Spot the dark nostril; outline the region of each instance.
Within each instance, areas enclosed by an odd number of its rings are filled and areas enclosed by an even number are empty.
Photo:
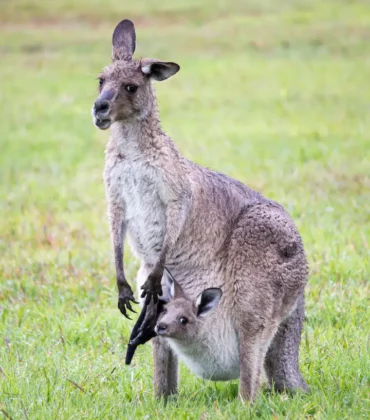
[[[95,106],[94,104],[95,110],[96,112],[100,112],[104,113],[108,111],[109,109],[109,102],[106,100],[99,100],[99,99],[95,101]]]
[[[162,323],[159,323],[157,327],[158,332],[163,332],[167,329],[167,325]]]

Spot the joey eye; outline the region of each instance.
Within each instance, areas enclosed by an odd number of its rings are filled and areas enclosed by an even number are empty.
[[[132,93],[136,92],[136,91],[138,87],[138,86],[131,84],[127,85],[126,85],[125,89],[130,93]]]
[[[188,319],[185,317],[181,317],[179,320],[179,321],[181,325],[186,325],[188,323]]]
[[[164,307],[161,311],[161,314],[166,314],[167,313],[167,309],[165,308]]]
[[[99,87],[101,88],[102,87],[104,83],[104,79],[101,77],[99,77],[98,81],[99,79]]]

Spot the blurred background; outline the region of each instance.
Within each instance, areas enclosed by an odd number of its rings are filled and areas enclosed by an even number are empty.
[[[117,296],[102,177],[105,144],[109,135],[93,127],[90,111],[97,94],[97,75],[110,61],[112,31],[123,17],[134,21],[137,34],[136,57],[152,57],[180,63],[181,71],[167,82],[156,85],[163,127],[187,158],[236,178],[286,206],[300,229],[310,262],[311,277],[307,292],[307,315],[301,353],[302,371],[313,392],[309,397],[288,397],[264,394],[248,413],[266,418],[308,417],[359,418],[368,414],[368,339],[370,318],[367,298],[369,290],[370,194],[369,84],[370,76],[370,3],[365,0],[272,0],[186,1],[58,0],[52,1],[0,0],[0,414],[7,418],[129,418],[151,416],[161,418],[228,418],[242,416],[244,408],[235,400],[237,383],[213,385],[184,374],[178,404],[160,405],[152,399],[150,344],[138,349],[135,366],[126,369],[122,359],[132,323],[122,318],[116,306]],[[128,278],[133,283],[138,265],[129,252],[125,256]]]

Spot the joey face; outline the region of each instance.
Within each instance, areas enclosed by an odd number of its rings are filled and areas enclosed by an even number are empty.
[[[151,84],[152,79],[160,81],[167,79],[177,72],[179,68],[178,64],[152,59],[144,59],[137,61],[131,58],[135,50],[136,40],[134,24],[128,20],[123,20],[118,24],[113,33],[112,42],[113,51],[112,56],[113,62],[103,70],[99,77],[99,95],[94,104],[92,111],[94,125],[103,130],[109,128],[113,122],[119,121],[123,122],[135,119],[143,119],[149,117],[155,105],[155,99]]]
[[[180,298],[171,301],[165,305],[156,325],[155,330],[158,335],[165,337],[188,341],[196,338],[198,333],[201,321],[196,317],[196,308],[191,300],[184,298]]]
[[[198,341],[202,332],[202,326],[205,317],[215,309],[221,299],[222,293],[221,289],[217,288],[210,288],[206,289],[194,300],[187,297],[180,285],[171,277],[169,287],[169,302],[165,304],[162,312],[159,317],[155,330],[156,333],[161,336],[188,342],[193,342]]]

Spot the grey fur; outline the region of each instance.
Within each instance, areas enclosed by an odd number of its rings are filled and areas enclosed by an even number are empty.
[[[203,168],[182,156],[173,142],[162,130],[160,126],[154,91],[151,82],[152,77],[146,66],[159,60],[132,60],[127,49],[135,37],[128,22],[115,29],[115,40],[121,40],[124,53],[115,54],[113,63],[104,69],[100,76],[101,81],[100,92],[113,91],[114,95],[103,107],[99,97],[93,111],[94,123],[101,129],[111,128],[111,136],[106,148],[104,178],[110,223],[115,255],[120,310],[125,316],[134,300],[133,293],[126,279],[123,264],[123,244],[127,234],[133,250],[141,262],[137,283],[143,297],[157,299],[162,292],[161,287],[164,266],[168,267],[189,296],[195,296],[208,287],[223,287],[223,297],[213,315],[223,317],[240,335],[241,399],[253,399],[265,354],[281,320],[285,318],[266,358],[267,369],[279,388],[307,388],[299,372],[297,359],[303,316],[303,303],[294,310],[297,299],[302,296],[308,273],[305,254],[300,236],[293,222],[283,207],[228,176]],[[154,349],[156,395],[167,395],[177,389],[177,375],[169,373],[177,363],[172,360],[167,347],[157,339]],[[164,63],[155,68],[167,70],[164,75],[154,77],[161,80],[179,69],[173,63]]]
[[[283,339],[279,350],[288,352],[283,355],[283,366],[274,364],[275,360],[282,356],[276,354],[276,349],[271,348],[268,360],[265,359],[267,349],[280,323],[280,335],[290,328],[285,321],[284,311],[269,319],[264,319],[263,325],[251,317],[248,320],[249,327],[240,333],[224,316],[224,308],[212,316],[212,312],[218,304],[222,295],[221,288],[208,288],[195,298],[187,295],[175,280],[170,283],[165,280],[162,288],[171,290],[167,295],[166,302],[158,319],[155,331],[160,337],[165,338],[174,353],[178,355],[193,372],[206,379],[215,380],[226,380],[235,379],[241,376],[241,387],[246,387],[249,398],[253,398],[260,385],[263,370],[271,387],[273,379],[278,390],[283,390],[285,384],[280,380],[284,378],[284,371],[292,371],[290,360],[298,361],[298,353],[291,340],[299,340],[300,336],[297,332],[299,325],[293,326],[293,335],[289,335],[286,343]],[[306,387],[302,377],[297,377],[295,382],[290,384],[291,388]],[[243,350],[246,346],[250,347],[247,354],[250,360],[244,362],[246,366],[242,366],[243,360]],[[256,335],[250,334],[255,324],[260,330]],[[263,313],[260,309],[254,314],[255,318],[264,317]],[[258,297],[260,293],[257,289],[250,292]],[[281,336],[277,334],[274,339],[281,340]],[[242,338],[246,332],[246,338]]]

